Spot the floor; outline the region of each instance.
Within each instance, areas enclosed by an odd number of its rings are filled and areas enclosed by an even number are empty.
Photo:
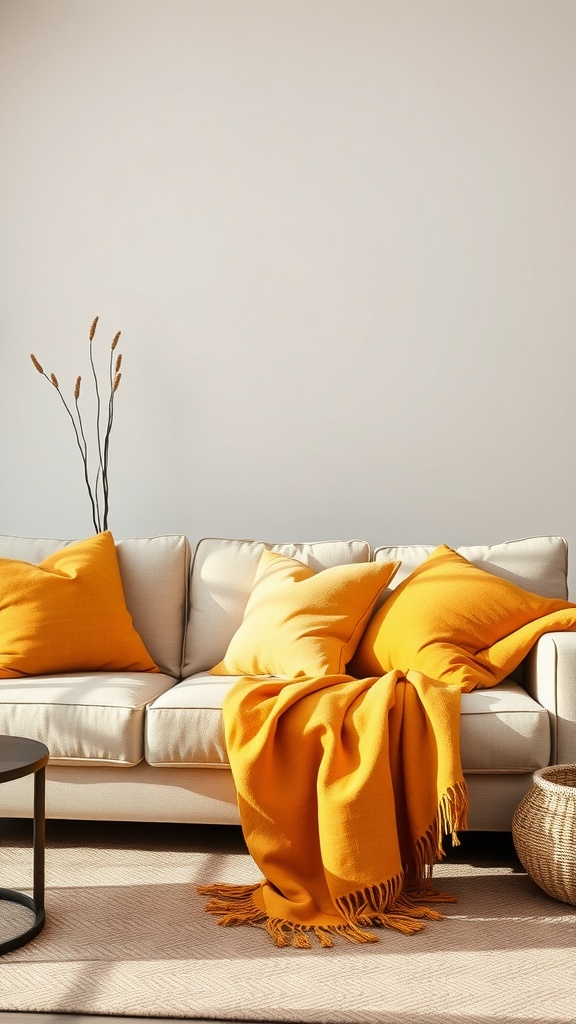
[[[38,1013],[20,1013],[0,1011],[0,1024],[178,1024],[174,1018],[142,1018],[119,1016],[94,1016],[79,1014]],[[204,1021],[195,1018],[193,1024],[220,1024],[216,1020]]]
[[[177,1024],[178,1019],[182,1022],[182,1018],[147,1018],[119,1016],[74,1014],[16,1012],[0,1011],[0,1024]],[[497,839],[497,860],[506,859],[515,856],[510,833],[501,833],[471,834],[461,835],[462,845],[457,848],[449,849],[449,855],[455,860],[478,856],[485,857],[492,852]],[[220,1022],[214,1019],[204,1020],[190,1018],[190,1024],[230,1024],[230,1021]],[[450,847],[450,841],[446,840],[447,846]]]

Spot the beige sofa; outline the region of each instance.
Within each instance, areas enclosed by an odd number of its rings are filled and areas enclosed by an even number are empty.
[[[51,755],[47,773],[47,816],[61,818],[239,824],[234,785],[228,762],[221,713],[222,699],[236,677],[213,677],[208,670],[220,660],[241,620],[263,547],[269,547],[321,569],[336,564],[375,560],[403,562],[391,586],[395,587],[436,545],[374,548],[364,541],[277,544],[208,537],[198,543],[193,554],[186,536],[118,540],[117,549],[126,599],[136,627],[161,672],[157,673],[93,673],[0,680],[0,732],[37,738],[46,743]],[[513,677],[494,688],[461,695],[461,756],[471,798],[470,827],[475,830],[510,830],[513,811],[531,782],[533,770],[549,764],[576,761],[576,633],[545,634]],[[457,549],[474,564],[545,596],[567,598],[567,544],[561,537],[547,537]],[[37,563],[70,541],[0,537],[0,556]],[[31,777],[4,784],[0,789],[0,814],[5,817],[31,817]]]

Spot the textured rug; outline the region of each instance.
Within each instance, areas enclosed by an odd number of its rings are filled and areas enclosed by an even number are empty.
[[[47,828],[47,924],[35,941],[0,958],[0,1010],[171,1017],[193,1019],[382,1024],[573,1024],[576,1020],[576,908],[547,897],[522,871],[508,836],[470,833],[434,872],[442,886],[458,895],[458,903],[446,906],[446,919],[409,938],[393,931],[379,931],[380,943],[364,946],[340,941],[333,949],[277,950],[265,933],[251,927],[221,928],[204,910],[195,885],[216,880],[248,882],[259,878],[237,827],[63,822],[50,822]],[[28,889],[31,883],[31,823],[5,820],[0,821],[0,876],[4,887]],[[27,910],[1,905],[0,938],[22,925]]]

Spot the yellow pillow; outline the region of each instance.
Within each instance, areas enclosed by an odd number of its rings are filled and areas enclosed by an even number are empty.
[[[349,667],[350,672],[359,678],[383,674],[392,669],[419,671],[435,679],[458,683],[464,691],[495,685],[516,667],[542,633],[555,629],[576,629],[576,605],[566,601],[541,597],[475,566],[448,546],[444,545],[438,548],[404,580],[378,610],[370,621]]]
[[[57,551],[38,565],[17,560],[0,559],[0,679],[92,670],[113,671],[158,671],[134,627],[125,602],[115,545],[111,532],[107,531]]]
[[[223,660],[210,671],[215,675],[281,675],[289,678],[344,673],[346,664],[354,652],[379,596],[394,575],[400,563],[379,564],[375,563],[349,564],[327,568],[317,573],[310,567],[296,560],[265,549],[261,556],[254,585],[245,610],[243,621],[233,637]]]

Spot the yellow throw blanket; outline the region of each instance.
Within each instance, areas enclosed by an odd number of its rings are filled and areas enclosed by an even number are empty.
[[[398,566],[359,566],[315,572],[297,561],[265,551],[242,624],[232,641],[225,659],[211,671],[244,675],[232,688],[224,703],[226,740],[246,844],[265,879],[252,886],[212,885],[200,889],[212,898],[206,907],[225,925],[248,923],[265,928],[277,944],[309,947],[312,934],[324,945],[332,945],[332,934],[358,942],[376,942],[371,926],[392,927],[409,934],[422,928],[422,919],[442,916],[427,904],[450,899],[433,891],[430,868],[442,855],[442,837],[467,827],[467,794],[461,767],[459,717],[461,691],[498,684],[517,666],[544,631],[576,629],[576,605],[561,599],[540,597],[477,567],[443,544],[409,575],[377,610],[373,611],[378,592]],[[341,661],[354,675],[334,674]],[[293,678],[261,678],[266,673]]]
[[[442,916],[425,904],[450,899],[433,891],[429,867],[442,856],[442,835],[466,828],[467,798],[459,757],[459,715],[460,687],[432,680],[419,672],[392,673],[360,680],[344,675],[289,680],[242,678],[232,688],[224,703],[226,738],[246,844],[265,879],[259,884],[246,886],[212,885],[199,888],[212,898],[206,907],[225,925],[249,923],[264,927],[278,945],[310,946],[310,936],[314,934],[323,946],[331,946],[333,933],[358,943],[378,941],[366,927],[382,925],[410,934],[423,927],[421,919]]]

